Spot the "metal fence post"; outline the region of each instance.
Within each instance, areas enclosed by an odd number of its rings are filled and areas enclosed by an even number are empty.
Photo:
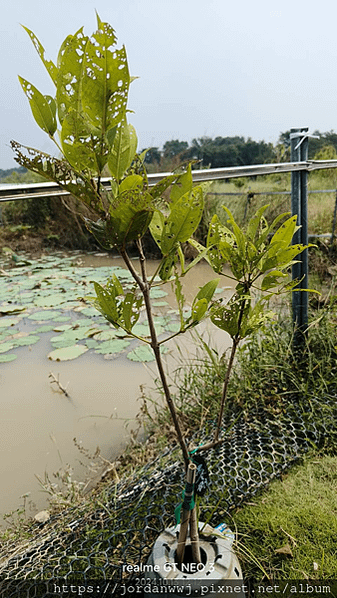
[[[293,244],[300,243],[304,245],[308,245],[308,220],[307,197],[307,186],[308,172],[305,170],[291,173],[291,203],[292,215],[297,215],[297,223],[301,228],[293,235]],[[294,337],[294,346],[298,348],[303,346],[308,325],[308,292],[304,291],[293,291],[292,296],[293,320],[295,330]],[[296,128],[291,129],[291,162],[297,162],[308,161],[308,127]],[[308,289],[308,251],[306,248],[297,258],[299,261],[292,268],[292,278],[300,281],[296,288],[304,289]]]

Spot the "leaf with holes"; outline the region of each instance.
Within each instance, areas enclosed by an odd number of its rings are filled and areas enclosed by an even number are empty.
[[[57,81],[57,76],[58,70],[54,63],[50,60],[46,60],[45,55],[45,50],[35,34],[31,30],[24,26],[23,27],[28,34],[46,69],[55,85],[56,85]]]
[[[62,124],[66,115],[73,111],[77,114],[83,113],[82,108],[80,91],[84,72],[83,69],[83,61],[88,41],[88,37],[83,34],[83,27],[73,35],[69,35],[64,41],[60,49],[58,56],[57,90],[56,97],[60,123]]]
[[[83,110],[93,125],[105,135],[109,130],[117,125],[125,115],[130,79],[125,48],[118,50],[114,47],[117,39],[114,31],[110,25],[101,21],[98,16],[98,30],[87,43],[83,65],[84,75],[81,88],[81,97]]]
[[[51,136],[56,132],[57,126],[54,107],[50,101],[50,97],[44,96],[36,87],[26,80],[19,76],[19,81],[29,101],[32,113],[35,120],[41,129]]]

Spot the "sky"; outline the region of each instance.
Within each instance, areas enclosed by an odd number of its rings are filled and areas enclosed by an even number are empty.
[[[0,169],[17,167],[9,143],[11,139],[40,150],[55,153],[51,142],[35,123],[27,100],[18,81],[18,74],[32,83],[44,94],[54,95],[53,85],[30,39],[20,24],[25,25],[35,33],[46,50],[46,57],[55,61],[60,45],[67,35],[83,27],[88,36],[96,30],[96,9],[102,20],[110,23],[118,36],[118,46],[126,46],[131,75],[140,77],[131,84],[128,107],[134,111],[128,119],[136,128],[140,149],[153,146],[161,148],[165,141],[173,139],[191,142],[193,138],[239,135],[256,140],[276,143],[280,133],[295,127],[309,126],[311,132],[317,129],[323,132],[337,129],[337,41],[336,28],[337,6],[335,0],[284,0],[280,2],[267,0],[91,0],[12,0],[1,7],[0,44],[1,84],[0,89]]]

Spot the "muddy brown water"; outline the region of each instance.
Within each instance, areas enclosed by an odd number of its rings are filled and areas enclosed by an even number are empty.
[[[144,364],[132,362],[122,355],[110,362],[91,351],[70,362],[51,362],[46,358],[50,348],[50,334],[44,334],[36,347],[22,347],[16,350],[20,357],[14,362],[1,364],[0,373],[1,403],[0,436],[0,477],[1,481],[0,502],[0,525],[7,525],[1,517],[25,504],[27,515],[32,515],[48,506],[48,495],[44,492],[35,476],[42,478],[48,475],[52,483],[57,483],[54,473],[68,465],[73,469],[73,478],[81,482],[87,477],[90,460],[86,460],[75,445],[74,438],[92,454],[98,445],[105,459],[114,459],[120,454],[130,437],[130,429],[135,428],[134,419],[139,411],[140,385],[144,385],[149,394],[154,386],[153,379],[157,374],[154,363]],[[201,263],[188,273],[183,282],[186,300],[191,301],[200,287],[215,275],[206,263]],[[203,332],[211,344],[223,351],[229,346],[229,337],[208,323],[200,325],[198,330]],[[82,255],[81,259],[83,266],[124,266],[121,260],[107,256]],[[192,357],[195,352],[195,344],[187,334],[169,342],[170,349],[174,350],[174,343],[178,343],[185,357]],[[67,389],[70,398],[59,392],[49,378],[51,371]],[[223,296],[232,294],[233,281],[222,276],[220,285],[225,288]],[[165,358],[168,367],[177,365],[173,355],[169,354]],[[170,292],[166,300],[175,308],[175,298]],[[149,263],[149,274],[156,268],[157,262]]]

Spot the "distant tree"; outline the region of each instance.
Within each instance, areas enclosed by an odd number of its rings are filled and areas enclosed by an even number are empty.
[[[165,142],[163,148],[163,154],[164,158],[168,158],[171,159],[181,154],[186,151],[188,147],[188,143],[185,141],[179,141],[178,139]]]
[[[161,154],[158,147],[152,147],[147,150],[147,151],[144,162],[147,164],[155,164],[155,163],[159,164],[161,159]],[[145,150],[143,150],[139,153],[141,153]]]

